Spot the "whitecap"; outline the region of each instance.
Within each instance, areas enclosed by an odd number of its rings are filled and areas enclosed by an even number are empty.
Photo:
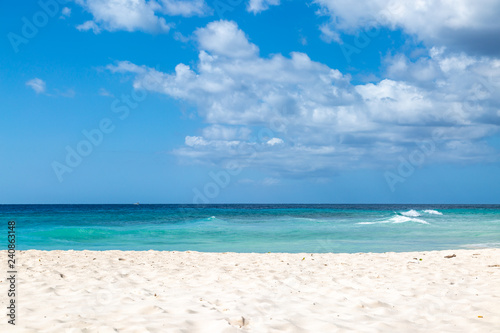
[[[413,210],[410,210],[406,212],[403,212],[400,214],[408,217],[416,217],[421,216],[421,214],[417,212],[418,211],[411,209]]]
[[[423,212],[429,214],[438,215],[442,215],[444,214],[436,210],[424,210]]]

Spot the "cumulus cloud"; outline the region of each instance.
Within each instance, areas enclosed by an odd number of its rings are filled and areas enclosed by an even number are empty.
[[[280,0],[250,0],[247,5],[247,11],[256,14],[266,10],[271,6],[276,6],[280,4]]]
[[[236,160],[242,167],[264,168],[277,176],[310,177],[326,177],[336,170],[347,168],[393,165],[403,153],[413,150],[419,143],[431,139],[437,129],[441,135],[432,159],[447,161],[479,161],[488,160],[492,150],[484,141],[487,136],[498,131],[500,123],[498,119],[500,78],[500,61],[491,58],[470,56],[464,53],[446,53],[443,49],[432,48],[425,60],[412,61],[401,54],[387,59],[386,67],[387,77],[374,83],[354,84],[349,76],[324,64],[311,60],[305,53],[293,52],[287,56],[276,54],[269,57],[261,57],[257,46],[251,43],[234,22],[218,21],[209,24],[195,33],[200,50],[198,62],[194,68],[181,62],[170,74],[124,61],[108,67],[111,71],[134,74],[134,88],[157,92],[196,106],[199,114],[209,125],[198,134],[186,136],[185,145],[172,152],[182,159],[222,166]]]
[[[161,0],[161,2],[149,0],[76,0],[76,2],[93,15],[93,19],[76,27],[80,30],[93,30],[96,34],[102,30],[115,31],[119,30],[130,31],[140,31],[154,33],[163,33],[170,31],[170,26],[161,14],[171,15],[169,16],[180,15],[184,16],[205,15],[211,11],[203,0],[179,1],[181,0]]]
[[[26,85],[32,88],[37,94],[41,93],[45,93],[46,89],[46,83],[42,80],[38,78],[34,78],[26,82]]]
[[[268,139],[267,144],[272,146],[282,144],[285,142],[282,139],[278,138],[273,138],[269,140]]]
[[[393,29],[402,29],[407,33],[415,36],[429,46],[447,46],[450,50],[463,51],[473,54],[500,55],[500,22],[498,18],[500,14],[500,2],[493,0],[479,0],[475,1],[463,0],[418,0],[362,0],[356,2],[356,9],[353,10],[352,1],[346,0],[314,0],[322,8],[318,13],[330,15],[332,19],[331,29],[335,31],[339,30],[349,33],[353,33],[366,26],[383,26]]]
[[[496,58],[484,57],[475,57],[462,53],[448,54],[443,48],[432,48],[429,53],[429,57],[424,59],[420,58],[413,62],[403,55],[397,55],[395,61],[391,58],[387,59],[387,76],[393,79],[410,81],[414,86],[418,86],[428,92],[437,106],[441,108],[445,105],[449,104],[452,99],[458,103],[449,111],[443,111],[442,115],[455,124],[467,124],[471,126],[475,124],[500,124],[496,113],[500,108],[500,60]]]
[[[237,26],[235,22],[221,20],[209,23],[205,28],[198,29],[195,33],[201,49],[220,55],[235,58],[252,57],[256,55],[259,51],[255,44],[250,43],[244,33]]]

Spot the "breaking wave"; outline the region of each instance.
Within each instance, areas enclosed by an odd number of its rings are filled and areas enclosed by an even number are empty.
[[[423,212],[428,214],[437,215],[442,215],[444,214],[436,210],[424,210]]]
[[[421,214],[417,212],[418,211],[411,209],[413,210],[408,210],[410,211],[400,213],[401,215],[409,217],[417,217],[421,216]]]
[[[411,222],[423,224],[431,224],[426,221],[425,220],[413,217],[401,215],[398,214],[390,218],[384,220],[367,222],[362,222],[356,223],[362,225],[380,224],[384,224],[388,223],[393,224],[397,224]]]

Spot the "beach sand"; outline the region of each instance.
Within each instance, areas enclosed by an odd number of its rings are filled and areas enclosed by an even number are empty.
[[[16,326],[8,325],[6,315],[0,324],[0,332],[288,332],[500,332],[500,249],[480,249],[401,253],[315,254],[294,254],[280,253],[256,254],[142,251],[17,251],[18,272],[16,308]],[[2,311],[6,313],[8,282],[3,276],[0,283]],[[4,263],[4,272],[7,271],[7,252],[0,250]]]

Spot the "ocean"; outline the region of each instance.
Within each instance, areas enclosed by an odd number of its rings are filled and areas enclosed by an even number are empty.
[[[337,253],[422,251],[500,247],[500,205],[249,205],[228,205],[0,205],[0,219],[3,223],[6,245],[8,221],[16,220],[16,249],[21,250],[35,249],[42,250],[150,250],[221,252],[283,252],[298,253],[302,252]]]

